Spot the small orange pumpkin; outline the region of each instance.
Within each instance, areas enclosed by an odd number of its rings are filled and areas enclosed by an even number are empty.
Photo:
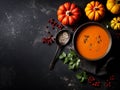
[[[104,15],[105,13],[105,9],[102,3],[101,3],[97,1],[92,1],[88,3],[85,8],[85,13],[87,17],[91,20],[97,21],[101,19]]]
[[[74,24],[80,19],[81,15],[80,9],[79,9],[75,3],[65,2],[64,4],[60,5],[57,11],[58,20],[64,25],[73,25]]]

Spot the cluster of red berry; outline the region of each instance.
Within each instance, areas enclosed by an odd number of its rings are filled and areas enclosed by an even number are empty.
[[[112,81],[116,80],[115,79],[115,75],[111,75],[106,81],[105,83],[105,87],[111,87],[112,85]]]
[[[58,22],[55,21],[55,19],[51,18],[48,20],[48,22],[52,27],[52,29],[56,29],[54,28],[56,27],[61,30],[65,27],[63,25],[58,23]],[[48,26],[47,27],[48,29]]]
[[[96,87],[100,87],[101,86],[101,82],[100,81],[96,81],[95,77],[93,76],[89,76],[88,79],[88,83],[93,86]]]
[[[42,40],[42,42],[47,44],[50,45],[53,43],[54,43],[54,38],[52,34],[51,36],[47,37],[43,37]]]
[[[54,43],[55,39],[54,41],[55,38],[54,37],[49,30],[47,30],[47,32],[48,36],[42,38],[42,43],[47,43],[45,44],[52,45],[50,44]],[[57,27],[60,31],[61,30],[65,27],[63,25],[58,23],[58,22],[55,21],[55,19],[51,18],[48,20],[48,22],[51,26],[53,30]],[[46,27],[47,29],[49,28],[48,24]]]
[[[88,79],[88,83],[92,86],[97,87],[101,87],[102,83],[101,81],[95,80],[97,79],[93,76],[89,76]],[[115,79],[115,75],[110,75],[108,79],[105,81],[104,86],[108,88],[112,86],[112,81],[116,80]]]

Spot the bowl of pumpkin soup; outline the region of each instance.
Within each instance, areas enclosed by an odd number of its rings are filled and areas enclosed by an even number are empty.
[[[112,44],[112,38],[110,33],[104,26],[99,23],[93,22],[87,22],[87,23],[80,25],[74,33],[73,43],[74,47],[75,50],[80,57],[89,61],[95,61],[99,60],[103,58],[107,55],[111,48]]]

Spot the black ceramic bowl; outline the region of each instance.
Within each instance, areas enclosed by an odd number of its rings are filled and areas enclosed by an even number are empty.
[[[107,57],[107,55],[109,52],[111,48],[112,44],[112,38],[111,34],[104,26],[99,23],[95,22],[88,22],[86,23],[85,23],[79,26],[76,30],[73,35],[73,42],[74,48],[79,57],[86,60],[91,61],[95,61],[103,59],[106,55]],[[78,50],[77,45],[76,47],[77,43],[76,44],[78,37],[79,34],[80,36],[81,32],[87,27],[93,25],[95,25],[100,27],[105,30],[105,31],[107,34],[109,38],[109,42],[108,47],[104,54],[98,58],[94,58],[94,59],[84,57]],[[82,47],[85,48],[87,47]],[[94,44],[93,42],[92,44]],[[94,36],[94,35],[93,34],[93,36]],[[90,35],[90,37],[91,37],[91,36]]]

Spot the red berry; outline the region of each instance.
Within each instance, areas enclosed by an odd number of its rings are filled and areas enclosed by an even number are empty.
[[[101,83],[98,81],[94,83],[97,85],[95,86],[100,86]]]
[[[105,87],[111,87],[111,83],[112,82],[109,81],[105,82]]]
[[[115,76],[113,75],[111,75],[109,79],[109,80],[113,81],[111,80],[115,80]]]
[[[51,20],[48,20],[48,23],[51,23]]]
[[[96,80],[95,79],[93,76],[89,76],[88,78],[88,82],[92,82]]]
[[[58,27],[59,27],[59,24],[55,25]]]
[[[57,23],[55,22],[53,22],[52,26],[56,26]]]
[[[42,38],[42,42],[45,43],[46,43],[46,38]]]

